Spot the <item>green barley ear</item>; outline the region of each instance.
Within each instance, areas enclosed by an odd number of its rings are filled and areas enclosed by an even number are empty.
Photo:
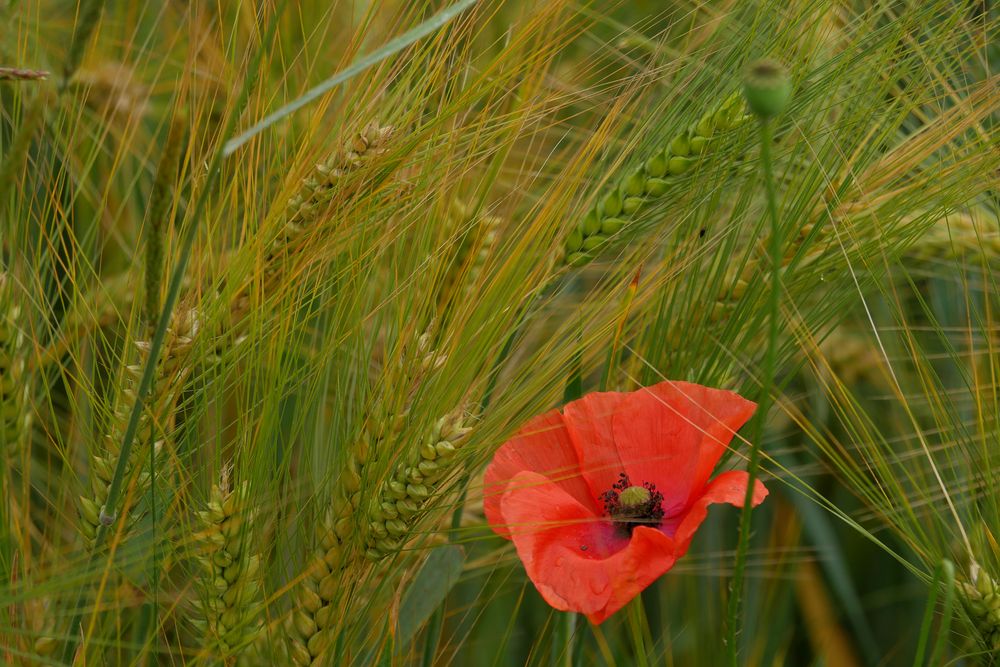
[[[463,407],[438,420],[428,435],[419,444],[419,449],[409,451],[407,457],[396,466],[390,479],[381,484],[373,502],[366,508],[368,524],[366,535],[365,555],[369,560],[376,561],[397,552],[408,538],[416,533],[416,525],[423,513],[425,504],[438,495],[441,485],[455,469],[454,459],[472,429]]]
[[[29,385],[26,381],[24,338],[21,312],[13,293],[13,284],[8,275],[0,270],[0,452],[6,457],[16,448],[21,447],[30,429]]]
[[[351,515],[353,508],[340,497],[324,514],[318,530],[318,542],[307,569],[297,588],[293,611],[286,624],[286,647],[292,664],[302,667],[323,664],[334,634],[334,629],[338,622],[335,602],[342,589],[351,585],[343,575],[343,571],[351,561],[350,541],[353,531],[354,520]]]
[[[406,521],[411,521],[431,492],[427,485],[435,457],[443,473],[432,476],[435,480],[444,479],[442,463],[452,455],[464,431],[450,419],[440,422],[430,440],[434,453],[421,454],[411,465],[399,467],[397,476],[383,485],[375,495],[381,514],[366,511],[370,504],[363,499],[374,495],[363,492],[366,467],[372,454],[386,449],[400,435],[409,410],[409,405],[396,412],[389,411],[381,402],[376,402],[358,436],[349,446],[344,465],[330,504],[323,513],[317,532],[317,546],[309,559],[301,582],[297,588],[293,611],[285,626],[287,656],[293,664],[301,666],[325,664],[325,656],[334,636],[335,606],[351,583],[345,575],[347,569],[358,564],[363,553],[376,560],[399,546],[389,535],[408,530]],[[417,344],[400,359],[399,384],[393,385],[394,391],[400,386],[409,386],[443,363],[444,357],[432,348],[433,328],[417,337]],[[441,443],[439,456],[437,445],[449,437],[457,443]],[[404,517],[403,523],[386,524]]]
[[[564,241],[563,266],[578,267],[586,265],[615,237],[632,223],[643,209],[676,192],[680,177],[695,167],[699,160],[710,157],[717,150],[719,135],[742,124],[746,119],[742,97],[738,94],[732,94],[719,107],[708,112],[697,122],[665,143],[663,147],[606,194],[569,234]]]
[[[979,642],[992,656],[1000,651],[1000,588],[992,577],[977,565],[973,563],[972,570],[972,583],[964,583],[959,586],[963,601],[971,621],[978,635]]]
[[[260,590],[260,556],[255,550],[256,543],[252,527],[256,512],[248,503],[248,486],[245,482],[232,487],[225,471],[219,484],[213,485],[210,499],[205,509],[199,513],[202,529],[201,552],[197,559],[201,568],[200,585],[202,596],[194,605],[198,618],[193,622],[202,635],[202,647],[226,665],[234,664],[239,655],[259,638],[262,632]]]

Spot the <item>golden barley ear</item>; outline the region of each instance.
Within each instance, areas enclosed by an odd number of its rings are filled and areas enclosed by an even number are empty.
[[[375,163],[377,159],[388,152],[391,140],[395,133],[395,128],[372,121],[361,130],[351,135],[340,150],[323,162],[316,165],[313,171],[303,182],[298,192],[288,200],[286,221],[278,234],[267,245],[264,252],[265,276],[269,278],[280,270],[281,261],[287,259],[295,250],[307,232],[362,190],[366,184],[366,178],[353,178]]]

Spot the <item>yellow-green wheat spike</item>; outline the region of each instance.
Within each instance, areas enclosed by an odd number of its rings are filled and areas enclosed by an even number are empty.
[[[991,656],[1000,652],[1000,591],[997,587],[995,580],[984,571],[980,569],[976,573],[973,584],[963,583],[959,588],[970,619],[978,635],[978,641]]]
[[[21,312],[13,297],[10,280],[5,273],[0,272],[0,450],[6,458],[22,446],[30,426],[29,395],[29,385],[26,381],[25,342]]]
[[[472,429],[466,422],[464,407],[438,420],[429,434],[420,444],[419,449],[407,451],[407,458],[396,465],[391,478],[381,485],[373,503],[367,508],[368,526],[366,533],[365,556],[371,560],[379,560],[398,551],[407,539],[415,534],[416,524],[426,503],[436,495],[440,485],[454,470],[454,457]]]
[[[242,652],[259,638],[262,628],[260,617],[260,556],[255,550],[253,524],[256,512],[248,503],[248,486],[245,482],[232,488],[225,473],[220,483],[213,485],[207,507],[199,513],[203,532],[202,549],[197,558],[201,568],[201,599],[194,604],[198,617],[194,622],[201,635],[203,648],[226,665],[234,665]]]
[[[157,367],[155,379],[137,430],[138,437],[152,440],[158,462],[164,458],[159,455],[169,434],[164,432],[172,421],[170,413],[191,370],[187,354],[196,339],[199,329],[198,311],[194,309],[178,309],[175,313],[168,328],[163,353]],[[91,473],[92,497],[80,496],[81,530],[87,540],[92,541],[96,535],[120,451],[124,432],[136,398],[136,391],[149,347],[148,341],[135,342],[138,352],[137,363],[128,365],[125,370],[125,385],[117,396],[110,426],[105,437],[105,450],[91,456]],[[126,469],[126,481],[136,477],[134,498],[141,497],[152,483],[149,468],[141,469],[149,459],[146,448],[134,447]],[[128,525],[132,525],[139,517],[130,513]]]
[[[604,196],[600,201],[569,234],[564,243],[565,254],[563,264],[575,267],[586,265],[605,247],[610,239],[629,226],[644,208],[675,190],[679,177],[689,172],[701,158],[709,157],[715,149],[720,134],[743,123],[745,119],[742,98],[735,93],[714,110],[707,113],[696,123],[672,139],[660,150],[645,161],[642,165]]]
[[[363,184],[349,182],[347,176],[363,167],[388,151],[389,144],[395,129],[373,120],[360,131],[352,134],[341,150],[322,163],[316,165],[314,173],[304,180],[301,189],[288,201],[288,217],[281,231],[268,245],[265,252],[266,271],[269,277],[278,270],[278,261],[293,249],[305,231],[322,219],[337,202],[351,198]]]
[[[486,262],[498,238],[498,231],[502,220],[495,216],[476,214],[475,210],[457,198],[453,201],[447,216],[449,229],[457,238],[456,248],[448,261],[446,270],[442,279],[438,300],[439,312],[445,312],[451,304],[461,303],[472,297],[481,279]]]

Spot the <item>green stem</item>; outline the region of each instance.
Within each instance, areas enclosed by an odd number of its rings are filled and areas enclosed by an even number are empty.
[[[649,667],[648,651],[644,635],[644,616],[641,597],[638,596],[629,603],[627,613],[627,623],[634,648],[638,667]]]
[[[556,612],[558,617],[553,638],[551,664],[563,667],[573,667],[573,645],[576,626],[577,614],[572,612]]]
[[[426,636],[422,660],[423,667],[432,667],[436,656],[443,624],[443,604],[437,608],[429,621]]]
[[[781,284],[781,259],[782,239],[771,156],[772,128],[770,119],[760,119],[761,160],[765,183],[768,210],[771,221],[770,249],[771,277],[771,288],[768,306],[768,336],[761,383],[759,406],[754,416],[748,466],[748,480],[740,521],[739,538],[728,606],[726,643],[731,667],[738,667],[739,652],[738,637],[741,614],[743,586],[750,532],[753,494],[760,460],[760,445],[764,434],[766,419],[772,403],[771,395],[777,363],[777,342],[779,331]]]
[[[943,573],[944,565],[942,562],[935,568],[934,577],[930,587],[930,591],[923,618],[915,656],[913,663],[913,667],[921,667],[924,663],[924,658],[930,633],[935,610],[937,606],[939,587]]]

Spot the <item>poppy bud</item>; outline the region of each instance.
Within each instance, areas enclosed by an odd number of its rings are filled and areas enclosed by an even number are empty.
[[[755,62],[748,68],[744,81],[744,95],[751,111],[762,119],[768,119],[781,113],[787,106],[791,96],[791,83],[783,66],[776,61],[767,59]]]

